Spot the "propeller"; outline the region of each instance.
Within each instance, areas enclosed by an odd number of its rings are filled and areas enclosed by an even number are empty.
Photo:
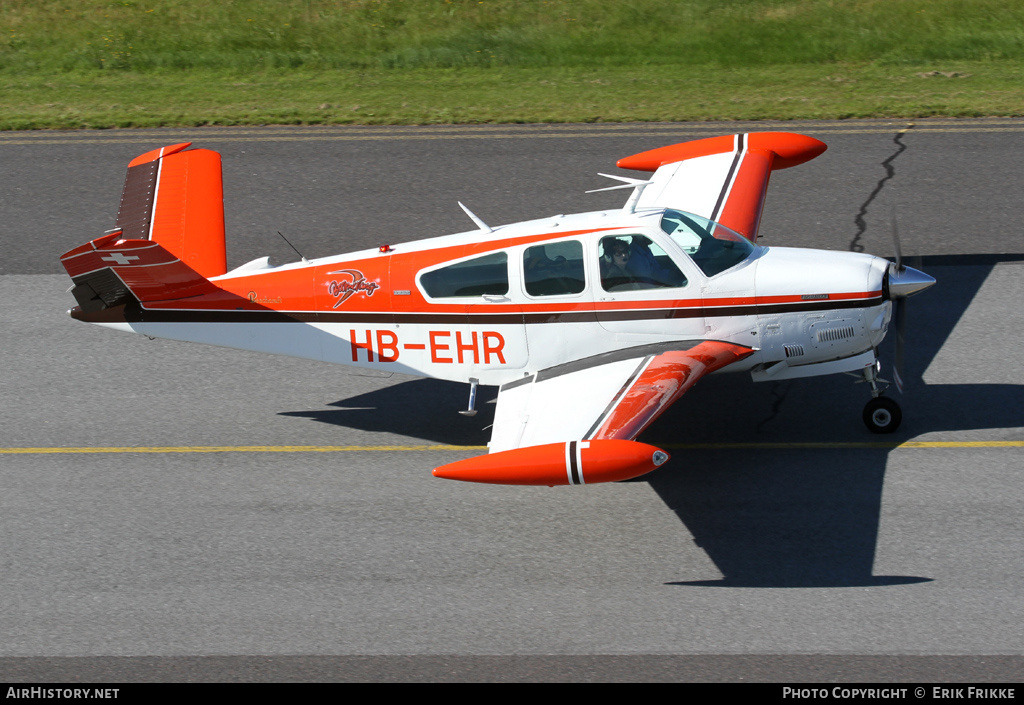
[[[896,386],[900,394],[904,392],[903,371],[905,340],[906,312],[906,297],[894,298],[893,324],[895,331],[895,351],[893,367],[893,375]],[[895,200],[892,205],[891,218],[891,230],[895,252],[895,260],[894,271],[898,275],[906,271],[902,261],[902,251],[897,222]]]
[[[893,325],[895,332],[895,350],[893,366],[893,377],[898,391],[902,394],[904,390],[903,373],[905,342],[906,314],[906,297],[894,298]]]
[[[922,271],[906,266],[903,262],[902,248],[898,231],[894,202],[892,209],[891,230],[895,251],[895,262],[890,268],[888,279],[888,292],[894,308],[892,321],[896,336],[893,375],[897,388],[902,395],[904,384],[902,375],[904,359],[906,320],[906,298],[933,285],[936,280]]]

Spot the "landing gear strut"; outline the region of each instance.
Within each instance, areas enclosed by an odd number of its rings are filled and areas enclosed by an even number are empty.
[[[902,420],[902,414],[899,404],[892,399],[883,395],[889,384],[887,380],[882,379],[878,376],[879,366],[876,360],[875,364],[863,370],[864,380],[871,386],[872,399],[865,405],[862,415],[863,422],[871,432],[881,434],[894,432],[899,426]]]

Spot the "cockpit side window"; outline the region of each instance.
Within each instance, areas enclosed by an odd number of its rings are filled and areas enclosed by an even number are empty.
[[[602,288],[608,292],[615,292],[646,289],[673,288],[685,286],[688,280],[662,248],[645,236],[639,235],[611,236],[601,238],[599,260]]]
[[[420,283],[429,298],[461,297],[476,297],[486,295],[505,295],[509,292],[508,259],[506,252],[497,252],[449,265],[420,275]]]
[[[693,214],[669,209],[665,211],[661,223],[662,230],[668,234],[691,258],[707,277],[712,277],[744,261],[755,251],[757,246],[738,233],[721,224]]]
[[[579,294],[585,289],[585,270],[582,244],[575,240],[565,240],[536,245],[526,248],[523,259],[524,283],[527,294],[534,297]]]

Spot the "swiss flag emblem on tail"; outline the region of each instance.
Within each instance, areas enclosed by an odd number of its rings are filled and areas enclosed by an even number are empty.
[[[123,304],[133,300],[143,302],[172,300],[207,293],[217,288],[191,267],[169,252],[159,243],[148,240],[120,240],[121,231],[116,231],[64,254],[60,260],[76,285],[71,291],[82,308],[87,313]]]

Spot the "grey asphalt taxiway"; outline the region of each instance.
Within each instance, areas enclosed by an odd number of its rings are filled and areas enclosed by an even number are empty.
[[[1023,120],[928,120],[883,121],[369,128],[211,128],[187,130],[0,133],[0,395],[0,681],[351,680],[1019,681],[1024,663],[1024,331],[1019,307],[1024,298]],[[773,174],[761,230],[764,244],[893,254],[891,232],[896,222],[905,254],[939,283],[910,301],[903,426],[892,436],[871,435],[859,419],[869,391],[846,376],[757,384],[740,375],[704,379],[641,437],[672,451],[671,463],[638,481],[589,487],[525,488],[473,485],[434,479],[431,467],[484,452],[495,392],[483,392],[480,415],[463,417],[467,387],[410,377],[353,374],[345,368],[121,334],[75,322],[58,256],[112,227],[127,161],[152,148],[187,140],[223,153],[229,266],[267,254],[277,263],[297,258],[278,230],[308,258],[470,229],[459,200],[490,224],[622,205],[624,192],[593,194],[619,158],[661,145],[729,132],[779,129],[810,134],[828,143],[829,151],[809,164]]]

